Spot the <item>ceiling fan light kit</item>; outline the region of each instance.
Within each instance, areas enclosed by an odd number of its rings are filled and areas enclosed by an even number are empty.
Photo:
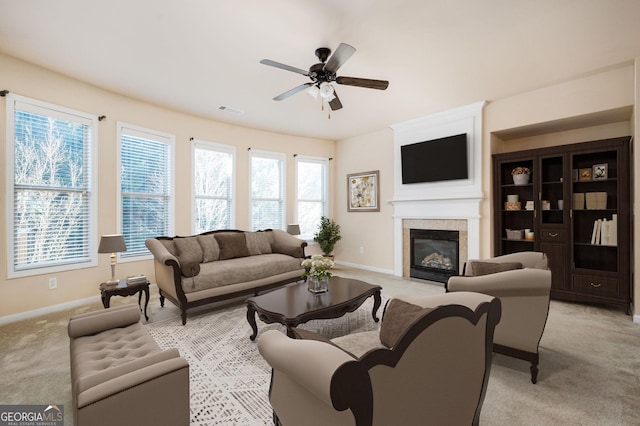
[[[375,89],[384,91],[390,83],[384,80],[377,80],[338,76],[336,74],[337,70],[355,53],[356,49],[342,42],[331,56],[330,48],[323,47],[316,49],[315,54],[320,61],[310,67],[308,71],[267,59],[263,59],[259,63],[303,75],[310,78],[311,82],[304,83],[273,98],[275,101],[280,101],[307,89],[308,94],[316,100],[319,94],[322,101],[322,107],[324,111],[324,102],[328,102],[330,109],[334,111],[342,108],[342,104],[339,99],[334,87],[331,83]]]

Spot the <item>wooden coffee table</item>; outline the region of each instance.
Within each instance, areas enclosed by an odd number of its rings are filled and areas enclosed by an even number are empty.
[[[254,341],[257,335],[256,312],[261,320],[266,323],[279,323],[287,326],[287,335],[293,338],[291,329],[302,323],[316,319],[330,319],[340,317],[359,308],[368,297],[373,296],[374,300],[372,315],[375,322],[380,321],[376,314],[381,304],[381,287],[358,280],[334,276],[329,281],[329,291],[321,294],[313,294],[307,290],[307,283],[295,283],[265,294],[249,298],[247,302],[247,319],[254,333],[249,338]]]

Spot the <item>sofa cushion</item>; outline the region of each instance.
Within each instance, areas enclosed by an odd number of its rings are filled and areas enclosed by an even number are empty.
[[[262,231],[256,232],[245,232],[246,244],[250,255],[270,254],[272,251],[270,242],[266,233]]]
[[[220,256],[220,248],[216,239],[213,234],[209,234],[205,235],[199,235],[196,237],[202,249],[203,253],[203,263],[219,260]]]
[[[232,259],[233,258],[246,257],[250,255],[247,247],[246,238],[244,233],[222,233],[214,235],[220,247],[220,260]]]
[[[522,263],[518,262],[507,262],[503,263],[491,262],[472,261],[469,266],[472,268],[470,272],[471,276],[482,276],[505,271],[518,269],[522,269]]]
[[[181,273],[186,276],[192,276],[193,266],[191,265],[202,262],[203,256],[203,251],[196,237],[176,237],[174,241],[177,251],[176,257],[181,265]]]
[[[171,255],[176,256],[177,252],[177,250],[174,242],[173,239],[158,239],[158,240],[167,250]]]
[[[391,299],[386,307],[380,328],[380,340],[387,348],[393,348],[398,342],[405,332],[416,320],[432,310],[431,308],[424,308],[420,306],[409,303],[399,299]]]
[[[268,254],[257,256],[249,256],[241,258],[235,258],[222,261],[205,263],[201,264],[201,270],[199,275],[191,278],[183,278],[182,283],[183,290],[188,293],[240,283],[263,279],[294,271],[299,271],[301,276],[305,269],[300,266],[300,260],[292,257],[279,254]]]

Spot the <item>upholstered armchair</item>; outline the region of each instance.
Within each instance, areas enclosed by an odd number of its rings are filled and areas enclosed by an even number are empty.
[[[549,310],[551,282],[551,272],[548,268],[546,254],[538,252],[520,252],[496,257],[486,260],[472,260],[467,262],[462,276],[451,277],[446,284],[447,292],[468,291],[481,292],[501,299],[502,305],[502,318],[495,331],[494,352],[531,362],[531,380],[534,385],[537,381],[539,358],[539,343],[543,334]]]
[[[297,329],[295,333],[298,338],[290,338],[280,331],[270,329],[259,338],[258,349],[273,370],[269,398],[274,411],[274,424],[315,426],[336,425],[375,425],[478,424],[490,373],[493,332],[500,318],[500,303],[498,299],[477,293],[462,292],[429,296],[408,296],[391,299],[386,308],[379,331],[357,333],[330,340],[311,332]]]

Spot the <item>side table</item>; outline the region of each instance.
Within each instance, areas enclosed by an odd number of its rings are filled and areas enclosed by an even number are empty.
[[[144,315],[147,321],[149,320],[147,313],[147,308],[149,300],[149,287],[150,283],[147,279],[145,282],[129,284],[120,288],[118,283],[110,283],[104,282],[99,285],[101,293],[101,297],[104,308],[109,308],[110,304],[110,299],[113,295],[124,296],[130,296],[139,293],[138,303],[142,312],[141,300],[143,291],[146,297],[144,308]],[[123,281],[126,283],[126,280],[120,280]]]

